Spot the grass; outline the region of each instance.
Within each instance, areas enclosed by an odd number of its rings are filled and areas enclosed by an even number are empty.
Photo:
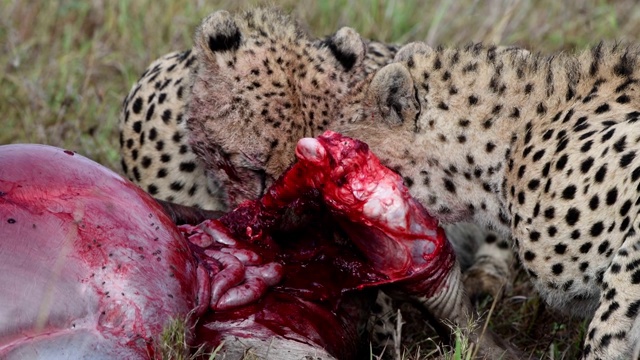
[[[204,346],[195,348],[189,345],[187,340],[188,334],[187,327],[188,325],[186,319],[176,318],[170,320],[165,326],[155,343],[154,351],[155,355],[154,359],[171,360],[214,360],[224,345],[224,341],[215,348],[209,352],[206,352]]]
[[[224,0],[122,0],[52,1],[0,0],[0,144],[24,142],[44,143],[72,149],[109,167],[119,171],[117,119],[122,100],[139,75],[152,60],[168,52],[191,47],[193,30],[204,16],[216,9],[236,10],[264,2]],[[402,43],[415,40],[426,40],[430,45],[447,44],[452,45],[478,41],[514,44],[542,52],[566,51],[583,48],[602,40],[633,40],[640,32],[640,9],[633,0],[605,1],[506,0],[466,1],[442,0],[331,0],[308,2],[284,0],[271,2],[292,12],[318,36],[329,34],[342,26],[352,26],[364,36],[383,41]],[[529,354],[557,359],[570,359],[579,357],[580,342],[584,334],[584,323],[562,317],[546,309],[521,273],[512,289],[496,308],[489,326]],[[407,359],[421,359],[427,352],[409,349]],[[463,338],[453,352],[464,358]]]

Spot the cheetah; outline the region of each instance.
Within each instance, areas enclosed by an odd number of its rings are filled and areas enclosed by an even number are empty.
[[[413,195],[421,201],[432,215],[444,221],[474,220],[491,226],[503,235],[512,237],[514,249],[540,294],[552,307],[590,319],[582,354],[584,359],[637,359],[640,347],[640,240],[638,232],[640,224],[640,126],[639,47],[619,44],[600,44],[582,53],[545,56],[508,52],[498,53],[494,47],[476,44],[463,48],[433,49],[422,43],[412,43],[399,50],[395,62],[384,67],[375,74],[362,100],[364,112],[356,121],[343,120],[334,128],[368,142],[372,150],[405,176]]]
[[[271,156],[272,164],[279,164],[271,169],[263,164],[250,164],[248,172],[255,172],[259,189],[230,202],[225,193],[226,189],[218,183],[219,174],[207,173],[203,160],[191,149],[185,115],[194,77],[200,70],[196,49],[170,53],[153,62],[142,75],[125,99],[119,120],[121,159],[122,170],[128,178],[156,198],[174,203],[212,210],[223,210],[231,208],[246,198],[256,198],[293,160],[293,153],[281,148],[285,141],[279,140],[276,132],[268,147],[264,145],[260,156]],[[339,73],[346,73],[354,83],[362,80],[393,60],[399,46],[364,40],[364,54],[359,35],[350,29],[344,28],[326,39],[298,41],[296,45],[303,52],[322,50],[321,63],[309,68],[311,73],[330,69]],[[476,229],[477,235],[467,237],[460,246],[467,250],[465,256],[476,256],[463,263],[465,270],[465,284],[473,297],[488,293],[496,297],[509,285],[513,259],[507,242],[493,233]],[[261,126],[277,117],[295,119],[305,118],[308,123],[330,123],[336,115],[341,103],[323,92],[339,85],[344,89],[350,87],[331,78],[324,82],[314,94],[304,94],[288,85],[283,101],[286,112],[279,108],[259,110],[257,118],[251,120],[246,112],[239,116]],[[258,105],[261,95],[250,97],[252,90],[258,90],[270,97],[279,82],[289,81],[291,74],[283,72],[282,65],[274,75],[274,69],[263,71],[261,76],[252,76],[247,83],[237,85],[236,99],[245,98]],[[253,47],[261,47],[260,41],[289,50],[264,54],[264,61],[271,61],[277,64],[286,55],[295,59],[288,62],[304,64],[308,59],[299,60],[292,52],[292,40],[269,33],[258,42],[242,44],[243,54],[234,49],[232,57],[245,56],[250,62],[257,62]],[[231,164],[238,169],[247,168],[246,150],[222,149],[229,154]],[[265,15],[278,18],[272,23],[294,34],[303,34],[298,26],[287,17],[280,15]],[[226,77],[218,78],[220,83],[229,83],[239,76],[238,67],[223,70]],[[206,103],[208,93],[221,91],[217,83],[204,77],[204,81],[211,86],[199,97]],[[257,134],[248,136],[256,145],[266,140],[258,126]],[[244,15],[244,23],[261,13],[275,10],[255,10]],[[318,99],[323,100],[324,109],[318,113],[313,110]],[[308,130],[314,135],[318,135],[326,125],[316,125],[315,129]],[[199,50],[206,65],[208,49]],[[224,126],[218,124],[212,134],[221,133]],[[205,139],[202,143],[218,144],[216,139]],[[270,149],[273,141],[282,142],[278,148]],[[308,105],[303,100],[304,96],[310,98]],[[474,227],[467,225],[464,234]],[[215,19],[211,18],[202,24],[210,23]],[[245,91],[242,86],[254,88]],[[473,237],[483,236],[479,241]],[[450,228],[456,234],[460,232]]]
[[[212,210],[223,210],[235,207],[244,200],[256,198],[281,172],[286,165],[278,166],[278,170],[253,169],[258,172],[266,171],[264,184],[260,184],[259,189],[231,201],[220,197],[226,195],[211,177],[207,177],[205,168],[189,143],[189,133],[185,120],[188,98],[192,91],[192,77],[197,73],[199,61],[195,53],[197,49],[170,53],[154,61],[145,71],[124,100],[119,120],[121,167],[127,177],[150,194],[165,201]],[[331,76],[342,75],[342,81],[351,77],[354,82],[375,71],[392,60],[399,46],[371,41],[365,42],[366,49],[358,48],[360,59],[350,52],[350,46],[361,46],[361,38],[352,29],[344,28],[325,39],[315,40],[304,38],[302,30],[290,19],[277,11],[260,9],[244,14],[243,22],[260,21],[259,15],[274,21],[270,33],[266,33],[257,42],[268,42],[274,51],[277,45],[300,47],[282,53],[297,57],[296,50],[321,52],[313,71],[332,71]],[[279,73],[275,75],[250,73],[252,87],[264,89],[269,87],[274,91],[284,87],[276,81],[286,79],[287,74]],[[281,109],[277,113],[267,114],[271,108],[254,115],[265,121],[277,117],[300,117],[305,115],[298,103],[295,108],[284,114]],[[324,86],[329,88],[336,79],[332,78],[322,85],[313,96],[313,101],[301,106],[311,108],[317,100],[326,97],[324,113],[337,110],[327,108],[330,98],[323,94]],[[284,95],[292,98],[285,106],[291,108],[301,94],[288,92]],[[265,54],[264,61],[282,61],[283,55]],[[297,60],[299,66],[312,59]],[[211,90],[223,85],[213,82]],[[328,115],[323,115],[321,122],[328,122]],[[281,151],[284,142],[273,151]],[[256,54],[251,54],[251,61],[254,61]],[[298,43],[291,43],[296,36]],[[348,89],[348,83],[340,85]],[[241,75],[235,71],[229,74]],[[293,158],[293,152],[286,155]],[[251,48],[252,44],[243,47]]]
[[[393,60],[399,47],[361,39],[353,29],[344,28],[324,40],[309,39],[292,20],[277,11],[257,9],[234,17],[225,12],[216,12],[204,20],[196,36],[196,46],[190,51],[169,54],[151,64],[125,99],[120,119],[120,140],[123,170],[128,177],[155,197],[168,201],[210,209],[228,209],[247,199],[257,198],[293,160],[293,147],[299,138],[318,135],[335,124],[335,119],[347,119],[352,124],[362,112],[361,98],[373,73]],[[479,279],[485,279],[479,291],[497,294],[510,276],[511,251],[504,251],[508,244],[489,232],[472,268],[480,271]],[[504,254],[495,261],[484,261],[493,253]],[[388,331],[383,331],[377,338],[386,338]]]

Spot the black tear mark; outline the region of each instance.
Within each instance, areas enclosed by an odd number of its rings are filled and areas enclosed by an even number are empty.
[[[350,71],[356,63],[357,57],[354,53],[342,51],[333,41],[329,40],[326,43],[330,50],[334,56],[338,61],[344,67],[346,71]]]
[[[241,34],[239,29],[235,28],[232,34],[228,35],[224,34],[216,34],[215,36],[209,35],[208,45],[212,52],[220,52],[232,50],[236,50],[239,48],[241,40]]]

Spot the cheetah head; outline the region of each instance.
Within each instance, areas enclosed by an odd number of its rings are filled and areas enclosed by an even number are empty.
[[[192,76],[192,90],[188,101],[187,120],[192,148],[204,162],[210,178],[225,190],[227,206],[233,207],[245,200],[259,197],[265,190],[294,160],[295,143],[301,138],[319,135],[336,121],[351,122],[360,115],[359,94],[367,75],[363,63],[366,53],[365,43],[355,31],[349,28],[342,28],[330,37],[321,40],[312,38],[292,19],[276,10],[261,8],[234,15],[224,11],[218,11],[205,18],[196,32],[194,49],[198,65]]]
[[[364,90],[363,115],[358,121],[338,126],[334,130],[366,142],[387,166],[402,174],[412,195],[425,205],[430,213],[444,222],[454,222],[474,217],[478,221],[483,221],[485,212],[501,212],[499,201],[488,201],[489,196],[501,190],[500,172],[507,148],[502,148],[504,133],[498,126],[488,129],[482,129],[482,121],[490,117],[495,105],[487,100],[475,108],[468,105],[467,99],[473,99],[472,90],[477,83],[489,84],[494,73],[490,67],[498,61],[508,61],[514,48],[474,45],[458,49],[433,49],[423,43],[410,43],[400,49],[393,62],[377,71]],[[484,145],[495,140],[496,145],[491,154],[484,154]],[[464,73],[464,66],[477,67],[477,72]],[[481,59],[497,59],[490,65]]]

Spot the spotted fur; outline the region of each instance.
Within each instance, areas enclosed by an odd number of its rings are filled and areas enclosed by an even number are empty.
[[[422,201],[433,215],[447,221],[474,220],[488,225],[513,238],[515,250],[539,292],[552,307],[591,319],[583,350],[585,359],[626,359],[637,353],[640,342],[640,242],[638,237],[640,193],[640,129],[639,48],[634,46],[600,45],[584,53],[541,56],[512,52],[500,53],[493,47],[473,45],[463,49],[431,49],[425,45],[414,44],[398,52],[401,61],[382,68],[374,77],[364,99],[365,111],[358,122],[341,124],[341,132],[358,136],[408,179],[413,195]]]

